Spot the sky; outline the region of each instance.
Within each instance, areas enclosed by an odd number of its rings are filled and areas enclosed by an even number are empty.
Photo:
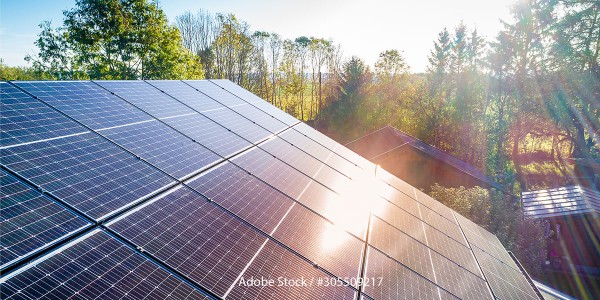
[[[161,0],[160,5],[171,23],[175,17],[187,11],[195,12],[201,9],[214,13],[221,12],[235,14],[237,18],[247,22],[252,30],[275,32],[288,39],[304,36],[331,39],[342,47],[344,57],[357,56],[373,66],[381,52],[391,49],[401,50],[413,72],[423,72],[427,65],[427,57],[439,32],[445,27],[452,31],[462,20],[470,30],[475,28],[490,41],[502,27],[500,20],[510,20],[509,6],[514,0],[361,0],[222,0]],[[28,54],[36,53],[34,42],[40,30],[38,26],[42,21],[50,20],[54,26],[62,25],[62,11],[74,7],[75,0],[0,0],[0,56],[8,66],[22,66],[27,65],[23,58]]]

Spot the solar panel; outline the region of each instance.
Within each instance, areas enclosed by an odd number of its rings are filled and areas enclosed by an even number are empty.
[[[107,137],[129,151],[140,157],[174,177],[181,179],[185,177],[196,173],[210,165],[211,165],[222,159],[220,157],[199,144],[194,142],[189,138],[180,134],[167,126],[157,121],[140,123],[118,127],[101,131],[101,134]]]
[[[195,111],[188,107],[151,85],[143,81],[94,81],[94,82],[130,103],[159,119],[169,117],[179,116],[194,113]]]
[[[252,143],[256,143],[270,136],[271,133],[259,126],[231,110],[224,108],[225,109],[214,110],[203,112],[203,114],[212,120],[215,120],[226,128],[231,131]]]
[[[227,157],[252,145],[252,144],[218,124],[207,118],[199,114],[188,115],[165,119],[162,120],[170,126],[223,157]]]
[[[238,280],[232,287],[227,299],[330,299],[355,299],[357,291],[350,287],[342,285],[334,285],[339,281],[332,277],[273,242],[268,241]],[[263,284],[252,284],[253,279],[263,279],[268,281]],[[268,280],[274,280],[270,284]]]
[[[363,250],[363,242],[344,231],[344,229],[333,225],[317,215],[298,205],[294,205],[277,228],[272,236],[281,242],[308,259],[320,267],[341,278],[357,278],[359,274],[360,261]],[[354,284],[357,282],[348,282]]]
[[[410,185],[404,181],[396,177],[382,168],[378,168],[376,173],[376,177],[403,193],[412,197],[414,197],[415,193],[415,188]]]
[[[443,217],[448,221],[454,225],[458,225],[455,219],[452,211],[450,208],[435,200],[420,190],[414,189],[415,193],[415,199],[430,210]]]
[[[295,201],[264,183],[240,168],[230,163],[224,163],[218,167],[202,174],[186,183],[186,185],[194,189],[258,228],[267,233],[271,233],[283,218]]]
[[[0,170],[0,218],[0,270],[28,256],[52,245],[89,226],[89,222],[50,199],[4,171]]]
[[[454,223],[443,217],[438,214],[434,211],[422,205],[419,207],[421,215],[421,218],[423,221],[437,229],[456,241],[468,247],[468,245],[465,239],[462,234],[460,227]]]
[[[344,159],[338,155],[295,130],[286,130],[278,135],[278,136],[296,147],[301,149],[310,155],[325,163],[346,176],[352,179],[352,175],[357,171],[357,166]]]
[[[150,85],[154,86],[160,90],[173,97],[182,103],[188,106],[197,112],[201,112],[218,109],[224,109],[223,105],[215,101],[191,86],[181,81],[165,80],[153,80],[147,81]]]
[[[242,104],[244,105],[232,106],[231,109],[259,125],[272,133],[276,133],[288,127],[287,125],[278,120],[253,106],[249,104]]]
[[[472,299],[476,300],[481,299],[493,299],[485,281],[479,277],[460,267],[458,265],[444,257],[434,252],[431,252],[431,256],[436,276],[436,282],[442,287],[462,299]]]
[[[396,206],[388,202],[382,201],[379,206],[374,209],[373,214],[398,229],[421,242],[427,244],[423,227],[422,221]]]
[[[456,217],[461,227],[468,242],[472,248],[476,247],[482,250],[511,267],[515,270],[519,271],[518,267],[497,238],[497,237],[487,231],[456,212]]]
[[[311,181],[306,187],[298,201],[311,210],[329,220],[333,223],[359,238],[364,240],[368,222],[369,212],[361,207],[354,202],[345,201],[342,197],[315,181]]]
[[[225,89],[232,94],[260,109],[273,116],[282,122],[283,122],[289,126],[291,126],[299,122],[297,119],[268,103],[262,99],[248,91],[228,80],[215,80],[211,80],[211,82]]]
[[[160,267],[148,259],[99,229],[91,233],[68,244],[25,267],[0,279],[3,299],[65,299],[70,298],[93,299],[118,299],[122,298],[143,299],[164,299],[169,298],[188,299],[211,299],[206,296],[173,274]]]
[[[212,99],[224,105],[225,106],[230,107],[238,105],[242,105],[246,104],[246,102],[237,97],[218,86],[209,81],[203,80],[184,80],[185,83],[189,85],[198,90]]]
[[[292,168],[261,149],[255,148],[232,160],[236,164],[252,174],[293,198],[296,199],[301,195],[307,185],[311,181],[309,177]]]
[[[73,136],[10,148],[1,150],[2,156],[2,164],[9,169],[32,182],[81,212],[94,219],[100,220],[117,211],[133,204],[149,196],[173,183],[168,177],[103,139],[92,133],[88,133],[81,135]]]
[[[80,81],[42,81],[40,82],[16,82],[15,84],[76,120],[93,129],[98,129],[117,126],[150,120],[153,118],[110,93],[101,87],[92,82]]]
[[[57,138],[62,136],[88,132],[85,128],[64,116],[15,87],[8,83],[4,82],[0,82],[0,97],[1,101],[0,112],[0,128],[2,133],[0,136],[0,146],[5,147],[25,143],[48,139]]]
[[[265,241],[265,237],[212,203],[185,187],[177,187],[154,200],[108,224],[108,227],[163,263],[183,274],[198,284],[218,295],[223,296]]]
[[[373,174],[375,168],[374,164],[343,146],[325,135],[319,132],[307,125],[303,123],[299,123],[292,128],[307,136],[324,146],[330,150],[335,151],[339,155],[344,158],[352,162],[360,167],[364,170]]]
[[[485,275],[493,290],[496,297],[500,299],[538,299],[538,297],[527,280],[523,276],[520,272],[476,247],[474,246],[473,251],[479,262]]]
[[[435,282],[435,278],[429,250],[424,244],[395,228],[378,218],[375,217],[371,219],[371,229],[369,237],[369,243],[376,248],[390,257],[401,263],[431,281]]]
[[[409,196],[399,191],[388,185],[384,182],[381,181],[377,183],[378,194],[390,202],[399,207],[400,207],[414,216],[419,216],[419,207],[418,202]]]
[[[335,191],[340,193],[351,185],[351,180],[347,177],[328,166],[285,141],[276,137],[260,145],[259,147],[273,155],[312,178]]]
[[[425,233],[427,237],[427,245],[434,250],[458,264],[468,270],[472,273],[482,278],[483,278],[475,260],[469,248],[452,239],[438,230],[427,224],[424,224],[425,229]]]
[[[396,300],[403,299],[407,300],[418,299],[458,299],[446,291],[442,290],[432,282],[422,277],[374,248],[369,247],[367,255],[367,263],[365,273],[365,280],[369,279],[369,284],[365,284],[363,292],[374,299],[383,299]]]

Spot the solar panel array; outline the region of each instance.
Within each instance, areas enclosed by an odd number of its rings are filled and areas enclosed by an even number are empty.
[[[123,81],[1,82],[1,182],[1,299],[16,299],[81,297],[85,298],[302,299],[537,299],[536,292],[495,236],[445,206],[228,80],[196,81]]]

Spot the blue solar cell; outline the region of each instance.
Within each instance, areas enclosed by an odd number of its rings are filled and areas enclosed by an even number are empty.
[[[173,183],[168,177],[119,148],[92,133],[80,135],[15,147],[1,150],[2,156],[2,164],[90,217],[99,220],[116,211],[133,204],[149,196]]]
[[[98,299],[210,299],[176,276],[170,273],[102,231],[96,230],[80,239],[70,243],[23,268],[0,279],[3,299],[65,299],[69,298]]]
[[[304,260],[271,241],[267,242],[246,270],[232,286],[227,299],[335,299],[355,299],[357,291],[348,286],[336,285],[341,282],[318,269]],[[273,284],[264,284],[252,285],[251,280],[255,278],[258,279],[273,280]],[[302,280],[304,279],[304,286]]]
[[[296,200],[301,195],[305,188],[311,180],[309,177],[296,170],[275,158],[263,150],[255,148],[237,157],[232,161],[247,171],[283,192]]]
[[[185,80],[184,82],[189,85],[198,90],[212,99],[224,105],[229,107],[239,105],[243,105],[247,103],[226,90],[217,85],[216,85],[209,81],[205,80]]]
[[[67,135],[88,132],[85,128],[23,92],[17,88],[5,82],[0,82],[0,97],[1,101],[0,112],[0,128],[2,133],[0,136],[0,145],[3,147],[32,142],[40,140],[55,138]]]
[[[94,81],[98,84],[141,109],[157,118],[163,118],[184,115],[194,113],[194,111],[151,85],[143,81]]]
[[[93,129],[98,129],[128,124],[136,122],[151,120],[153,118],[110,93],[101,87],[92,82],[76,81],[44,81],[42,82],[16,82],[15,84],[37,97],[53,106],[76,120]]]
[[[226,163],[216,168],[206,172],[200,176],[186,183],[186,185],[208,197],[214,202],[227,209],[256,227],[267,233],[271,233],[295,201],[264,183],[240,168],[230,163]]]
[[[363,251],[363,242],[344,231],[344,228],[333,225],[314,213],[299,205],[295,205],[288,213],[272,235],[276,239],[319,266],[333,274],[341,278],[357,278],[359,275],[360,259]]]
[[[222,159],[204,147],[158,121],[152,121],[148,122],[128,125],[101,131],[102,134],[131,152],[135,154],[174,177],[181,179],[196,173]]]
[[[265,237],[187,187],[179,187],[166,193],[128,214],[108,224],[111,229],[165,264],[185,275],[198,284],[222,297],[265,241]]]
[[[370,284],[366,285],[363,290],[365,294],[375,299],[385,299],[396,300],[403,299],[407,300],[416,299],[447,299],[456,298],[429,281],[373,248],[369,247],[367,255],[365,278],[370,280]]]
[[[230,107],[231,109],[259,125],[272,133],[276,133],[288,127],[288,126],[280,121],[249,104],[242,105]]]
[[[172,118],[169,118],[162,120],[166,123],[211,150],[224,157],[229,156],[246,148],[252,145],[252,144],[218,124],[207,118],[199,114],[192,114],[194,115],[189,115]]]
[[[295,118],[274,106],[245,89],[228,80],[211,80],[211,82],[223,88],[232,94],[235,95],[246,102],[249,103],[267,113],[273,116],[282,122],[290,126],[291,126],[300,122]]]
[[[200,112],[217,109],[222,109],[225,107],[189,85],[181,81],[161,80],[153,80],[151,81],[146,81],[150,84],[163,91],[167,94],[175,98],[179,101],[195,110],[195,111]]]
[[[0,219],[0,270],[24,258],[72,235],[90,225],[86,220],[53,201],[7,173],[0,171]]]
[[[227,108],[202,112],[205,116],[222,125],[226,128],[231,131],[252,143],[257,143],[273,134],[231,110]]]

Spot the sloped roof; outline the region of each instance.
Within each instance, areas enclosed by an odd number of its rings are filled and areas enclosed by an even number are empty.
[[[464,173],[465,173],[491,186],[504,191],[504,188],[477,168],[468,163],[453,156],[393,127],[388,125],[351,142],[345,145],[349,148],[367,159],[372,160],[384,155],[391,155],[392,152],[404,147],[412,147],[434,158],[442,161]]]
[[[591,188],[575,185],[563,187],[524,192],[521,195],[524,213],[525,217],[540,218],[547,218],[561,216],[574,215],[600,212],[600,192]]]

